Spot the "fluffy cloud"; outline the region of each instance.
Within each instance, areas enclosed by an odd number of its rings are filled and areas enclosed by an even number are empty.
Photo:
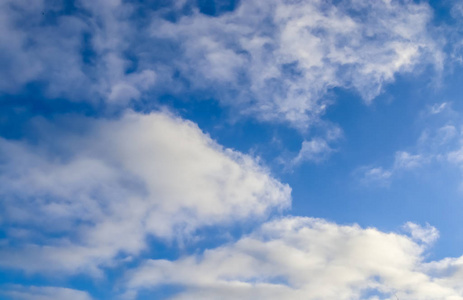
[[[429,245],[436,241],[439,237],[439,233],[437,229],[434,227],[428,224],[427,223],[425,227],[423,227],[411,222],[407,222],[404,226],[404,229],[407,230],[415,241],[422,242]]]
[[[32,83],[39,83],[45,87],[45,96],[53,98],[63,98],[74,101],[90,101],[94,103],[101,101],[108,101],[112,104],[125,105],[131,100],[138,100],[142,94],[156,83],[156,74],[153,70],[133,67],[133,62],[123,52],[127,52],[131,43],[131,38],[136,30],[128,20],[133,9],[131,5],[116,1],[59,1],[38,0],[33,3],[29,1],[3,1],[0,5],[0,44],[2,69],[1,74],[4,79],[0,84],[0,92],[12,94],[21,92],[25,85]]]
[[[438,277],[435,281],[446,286],[450,286],[457,291],[461,295],[463,295],[463,256],[458,258],[446,258],[439,261],[427,263],[423,267],[426,271],[437,275]]]
[[[32,81],[44,83],[48,97],[62,97],[75,100],[100,101],[125,106],[132,100],[140,99],[145,92],[161,93],[194,92],[200,91],[244,112],[255,116],[262,120],[283,121],[302,129],[316,122],[330,102],[325,92],[334,87],[354,88],[368,102],[378,95],[385,84],[394,80],[395,74],[414,70],[416,66],[428,63],[442,65],[442,53],[429,34],[428,26],[432,13],[428,5],[405,1],[345,1],[336,3],[315,0],[293,1],[276,0],[268,1],[241,1],[235,10],[216,16],[209,16],[188,8],[189,2],[179,1],[170,7],[161,9],[135,2],[78,0],[70,6],[64,2],[40,0],[31,5],[26,1],[3,1],[1,5],[1,59],[3,63],[1,91],[13,94]]]
[[[205,16],[198,12],[174,22],[154,20],[151,33],[158,38],[175,41],[184,52],[173,60],[177,67],[199,88],[208,89],[211,85],[220,93],[222,100],[235,105],[240,105],[264,120],[284,120],[298,127],[305,127],[323,113],[328,103],[324,96],[327,90],[333,87],[354,87],[368,103],[380,93],[384,84],[393,80],[396,73],[413,70],[415,66],[424,61],[441,64],[441,53],[428,34],[427,25],[432,15],[428,5],[409,2],[381,1],[347,1],[336,4],[323,1],[284,1],[276,0],[263,3],[256,1],[243,1],[235,11],[216,17]],[[223,90],[231,90],[231,97],[225,97]]]
[[[128,113],[118,120],[72,120],[86,129],[81,131],[63,130],[48,124],[36,125],[42,132],[38,143],[1,140],[0,193],[2,199],[0,221],[7,233],[0,259],[0,266],[22,268],[30,272],[61,270],[72,273],[81,271],[97,273],[100,266],[113,264],[137,254],[145,248],[145,238],[149,235],[168,240],[187,238],[201,227],[263,217],[272,209],[284,209],[290,206],[290,188],[274,179],[251,157],[229,149],[224,149],[202,132],[195,124],[164,113],[153,113],[146,115]]]
[[[154,287],[158,285],[170,284],[182,286],[185,290],[171,299],[362,299],[395,299],[395,295],[403,300],[412,299],[462,299],[460,271],[456,272],[448,266],[461,265],[460,259],[428,263],[423,262],[424,246],[418,244],[407,236],[394,233],[385,233],[373,228],[364,229],[356,225],[342,226],[318,219],[295,217],[289,217],[263,224],[260,229],[234,243],[206,251],[201,255],[184,257],[176,261],[158,260],[150,260],[129,276],[129,286],[133,289]],[[415,231],[419,229],[418,225],[412,224]]]
[[[55,287],[46,287],[32,286],[26,287],[24,286],[14,285],[12,286],[3,286],[0,294],[7,298],[5,299],[18,300],[50,300],[57,299],[80,300],[92,300],[88,293],[82,291],[65,288]]]

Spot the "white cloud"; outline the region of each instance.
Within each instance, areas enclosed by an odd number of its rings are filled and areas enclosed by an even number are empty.
[[[0,251],[0,266],[22,268],[30,272],[60,270],[68,272],[98,272],[98,267],[116,263],[145,249],[145,238],[149,235],[164,239],[186,239],[200,227],[234,223],[241,220],[259,220],[272,209],[284,209],[290,206],[290,188],[271,177],[266,169],[256,163],[254,158],[220,146],[198,128],[195,124],[164,113],[138,114],[129,112],[119,120],[74,120],[85,132],[60,130],[59,126],[37,125],[42,131],[39,144],[1,140],[0,189],[2,211],[0,220],[7,231],[7,247]]]
[[[446,109],[449,107],[449,103],[445,102],[441,102],[443,103],[439,103],[435,104],[429,108],[429,113],[432,114],[437,114],[441,113]]]
[[[330,153],[334,151],[328,144],[324,139],[316,138],[308,141],[303,141],[301,148],[297,156],[293,160],[293,164],[298,164],[304,161],[308,161],[319,162],[327,158]]]
[[[404,229],[410,233],[412,238],[416,241],[422,242],[429,245],[430,244],[434,243],[439,237],[439,233],[437,229],[429,224],[428,225],[427,223],[425,227],[423,227],[411,222],[407,222],[404,226]]]
[[[131,100],[139,100],[141,93],[155,86],[155,71],[147,68],[132,67],[133,63],[124,53],[134,46],[131,42],[137,31],[135,27],[128,19],[133,10],[132,5],[118,1],[75,1],[75,10],[81,13],[68,14],[65,10],[65,1],[55,1],[37,0],[32,4],[28,1],[17,1],[7,0],[0,3],[0,60],[2,67],[1,74],[4,79],[0,83],[0,92],[15,93],[21,90],[27,83],[36,82],[44,83],[46,96],[53,98],[65,98],[69,100],[97,102],[109,100],[111,104],[124,105]]]
[[[366,183],[373,181],[374,182],[386,182],[391,178],[392,174],[392,172],[384,169],[380,167],[374,167],[370,168],[361,168],[362,171],[364,171],[362,175],[363,175],[362,180]]]
[[[286,121],[297,127],[303,128],[315,121],[324,112],[327,105],[325,94],[331,87],[354,87],[368,103],[380,93],[384,84],[393,81],[396,73],[412,71],[416,65],[425,62],[441,64],[441,52],[430,37],[427,28],[431,15],[428,5],[409,2],[365,1],[348,1],[336,4],[320,1],[283,1],[275,0],[266,2],[252,1],[243,1],[235,11],[216,17],[205,16],[197,12],[183,17],[176,23],[155,19],[152,25],[152,33],[155,37],[176,42],[184,52],[172,62],[190,79],[192,84],[201,89],[209,89],[211,85],[221,95],[220,100],[230,104],[240,106],[261,119]],[[224,94],[223,90],[231,90],[231,97]]]
[[[30,286],[11,285],[7,286],[3,286],[0,294],[7,298],[4,300],[52,300],[56,299],[77,300],[90,300],[92,299],[87,292],[66,288],[56,287]]]
[[[463,295],[463,256],[458,258],[445,258],[439,261],[432,262],[425,264],[423,269],[427,271],[426,272],[435,274],[440,277],[435,281],[443,285],[450,286],[454,289],[459,292],[460,295]]]
[[[186,256],[176,261],[158,260],[148,260],[136,271],[128,274],[129,286],[132,291],[167,284],[179,285],[184,288],[173,299],[326,299],[379,299],[375,295],[383,299],[395,299],[394,293],[402,300],[413,299],[441,299],[454,300],[463,299],[461,291],[461,282],[456,281],[459,275],[440,265],[443,271],[438,275],[432,270],[431,263],[423,263],[424,246],[416,243],[410,237],[394,233],[385,233],[373,228],[364,229],[356,225],[342,226],[318,219],[295,217],[288,217],[263,224],[260,229],[234,243],[204,251],[202,255]],[[414,225],[414,232],[427,230]]]
[[[394,161],[392,167],[386,169],[382,167],[361,167],[356,170],[356,174],[360,175],[360,181],[366,184],[374,183],[379,184],[385,185],[389,184],[390,180],[400,172],[409,171],[419,168],[429,163],[432,157],[426,156],[422,153],[418,154],[411,154],[405,151],[396,151]]]
[[[154,11],[140,3],[121,1],[75,1],[76,14],[67,14],[61,1],[35,1],[33,6],[27,1],[2,1],[0,13],[1,31],[0,37],[2,69],[1,91],[14,94],[29,82],[44,82],[48,97],[62,97],[73,100],[102,101],[123,106],[142,97],[145,92],[205,92],[207,98],[214,97],[224,103],[262,120],[283,121],[299,128],[306,128],[317,121],[331,101],[325,92],[334,87],[354,88],[369,103],[382,91],[384,85],[393,81],[396,73],[411,72],[419,65],[431,63],[440,68],[443,54],[428,30],[432,12],[427,4],[418,4],[411,1],[346,1],[339,3],[313,0],[295,1],[241,1],[235,10],[216,17],[207,16],[195,10],[182,16],[182,2],[176,2],[170,10],[177,22],[163,20],[164,10]],[[143,25],[146,20],[137,14],[142,10],[151,22],[149,26]]]
[[[394,165],[394,167],[393,165],[394,170],[403,169],[411,169],[416,168],[420,166],[426,162],[426,158],[421,155],[417,154],[413,155],[407,152],[403,151],[398,151],[395,156]]]
[[[304,140],[298,153],[291,160],[288,164],[291,167],[308,161],[311,162],[319,163],[327,159],[332,153],[336,151],[333,146],[343,135],[342,130],[338,126],[331,124],[327,122],[324,122],[318,126],[323,130],[319,133],[318,132],[318,137],[313,138],[309,140]]]

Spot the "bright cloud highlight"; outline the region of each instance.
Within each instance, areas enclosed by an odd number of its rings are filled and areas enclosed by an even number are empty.
[[[236,242],[214,249],[206,250],[202,255],[185,257],[176,261],[156,260],[149,260],[129,278],[131,288],[148,288],[166,284],[179,285],[187,289],[171,299],[306,299],[395,299],[395,295],[401,299],[463,299],[461,292],[462,284],[455,281],[461,276],[442,262],[424,263],[423,258],[425,247],[416,243],[413,239],[417,237],[427,242],[435,236],[435,229],[423,228],[409,222],[406,226],[412,229],[412,238],[399,234],[382,232],[373,228],[362,228],[356,225],[342,226],[319,219],[296,217],[287,217],[263,224],[261,228]],[[434,274],[435,269],[434,265],[440,266],[440,274]]]
[[[80,120],[89,127],[84,135],[62,131],[51,125],[42,127],[46,132],[40,138],[49,142],[38,145],[2,140],[0,146],[2,152],[0,193],[3,199],[1,220],[7,234],[2,243],[11,247],[1,249],[0,265],[35,272],[65,271],[70,273],[83,272],[98,273],[99,266],[107,266],[115,263],[116,256],[129,257],[138,254],[146,248],[145,239],[148,234],[166,240],[187,238],[200,227],[224,224],[241,220],[263,218],[273,209],[281,210],[290,207],[290,188],[273,178],[251,157],[220,146],[199,130],[195,124],[164,113],[154,113],[143,115],[130,112],[119,120]]]

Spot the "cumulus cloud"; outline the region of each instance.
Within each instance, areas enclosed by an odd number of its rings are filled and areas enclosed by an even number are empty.
[[[414,238],[433,235],[415,234],[411,237],[394,233],[385,233],[373,228],[362,228],[356,225],[342,226],[319,219],[296,217],[287,217],[263,224],[260,229],[234,243],[204,251],[202,255],[187,256],[175,261],[161,260],[148,260],[139,269],[128,275],[128,286],[132,289],[150,288],[166,284],[180,285],[183,289],[171,298],[173,299],[361,299],[395,299],[395,294],[401,299],[463,299],[461,292],[461,282],[457,281],[459,274],[449,270],[448,265],[457,265],[457,261],[424,263],[422,258],[426,246],[415,243]],[[409,223],[414,232],[428,232],[429,227],[423,228]],[[435,269],[440,269],[441,273],[436,273]]]
[[[440,284],[444,284],[450,286],[454,289],[459,292],[460,295],[463,295],[463,257],[456,258],[445,258],[439,261],[431,262],[424,264],[423,269],[427,272],[435,274],[440,277],[436,281]]]
[[[0,295],[6,296],[6,300],[50,300],[57,299],[80,300],[90,300],[92,299],[87,292],[66,288],[56,287],[30,286],[11,285],[7,286],[3,286]]]
[[[42,131],[38,144],[25,141],[0,140],[0,194],[2,198],[0,221],[7,234],[0,257],[0,265],[34,272],[39,271],[92,272],[97,275],[99,266],[110,265],[138,254],[144,249],[147,235],[167,240],[187,238],[201,227],[262,218],[272,209],[282,210],[290,206],[290,188],[270,176],[267,170],[258,164],[254,158],[220,146],[198,128],[194,123],[161,112],[142,115],[130,112],[117,120],[79,120],[85,132],[61,130],[56,125],[37,125]]]
[[[315,0],[293,1],[276,0],[268,1],[241,1],[234,10],[217,16],[201,14],[196,8],[188,9],[189,2],[178,1],[168,8],[161,9],[134,2],[76,0],[70,10],[63,1],[35,1],[33,5],[26,1],[8,1],[1,3],[1,59],[3,63],[1,91],[13,94],[32,81],[45,84],[47,96],[78,100],[99,101],[125,106],[132,100],[140,99],[146,92],[160,93],[201,92],[243,112],[263,120],[283,121],[299,128],[305,128],[318,120],[331,102],[325,92],[334,87],[354,88],[368,103],[382,91],[384,85],[393,81],[397,73],[410,72],[420,65],[429,63],[441,67],[442,52],[432,38],[428,28],[432,13],[430,7],[424,3],[418,4],[411,1],[319,1]]]

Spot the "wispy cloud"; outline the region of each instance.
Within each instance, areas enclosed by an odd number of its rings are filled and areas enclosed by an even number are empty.
[[[422,154],[411,154],[407,152],[403,151],[397,151],[395,155],[394,161],[392,167],[388,169],[384,169],[383,167],[375,167],[367,166],[361,167],[354,172],[359,176],[362,183],[369,184],[375,183],[373,184],[387,185],[394,175],[395,175],[399,172],[408,171],[421,167],[429,162],[430,158]]]
[[[301,148],[298,154],[293,161],[294,164],[298,164],[304,161],[308,161],[319,162],[325,159],[333,150],[328,144],[325,140],[317,138],[307,141],[303,141]]]
[[[463,134],[461,130],[463,125],[460,120],[461,114],[453,110],[450,103],[444,102],[429,106],[420,114],[424,122],[429,122],[422,131],[419,137],[414,144],[409,147],[414,151],[395,151],[394,160],[392,164],[389,168],[380,166],[363,166],[359,168],[354,172],[363,183],[370,184],[374,183],[384,185],[388,185],[395,176],[423,168],[432,164],[436,164],[443,165],[448,164],[459,167],[463,167],[463,150],[462,138]]]
[[[330,103],[325,92],[334,87],[354,88],[369,104],[382,90],[384,85],[393,81],[397,73],[410,72],[422,64],[433,64],[440,69],[443,53],[427,29],[432,15],[431,9],[424,3],[385,1],[345,1],[337,4],[308,0],[293,2],[276,0],[268,1],[242,1],[235,10],[212,18],[195,10],[186,13],[181,1],[169,8],[170,15],[175,15],[175,21],[163,18],[164,10],[151,9],[149,5],[118,1],[96,1],[79,0],[73,5],[77,13],[69,14],[61,1],[36,1],[32,6],[26,1],[2,1],[2,58],[5,64],[1,71],[4,79],[0,87],[5,92],[14,93],[30,82],[43,82],[48,97],[62,97],[79,101],[98,101],[125,106],[132,100],[138,100],[147,92],[158,94],[166,91],[188,93],[199,91],[260,120],[285,122],[302,129],[316,122]],[[150,22],[135,22],[140,10],[152,17]]]

